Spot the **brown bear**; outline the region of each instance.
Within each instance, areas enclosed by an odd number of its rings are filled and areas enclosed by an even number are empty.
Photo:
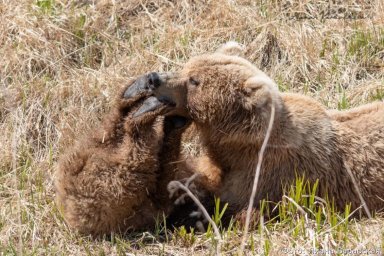
[[[380,102],[343,112],[337,111],[327,111],[321,104],[309,97],[297,94],[279,92],[275,83],[265,74],[238,54],[240,47],[231,42],[212,54],[207,54],[195,57],[188,61],[180,71],[171,73],[157,73],[155,87],[148,90],[159,99],[158,108],[167,104],[167,115],[181,115],[193,121],[204,152],[203,161],[209,160],[209,165],[199,164],[199,159],[194,159],[195,172],[215,174],[209,186],[202,183],[202,187],[210,187],[212,192],[222,200],[229,203],[229,213],[240,213],[247,207],[252,188],[255,169],[258,162],[258,153],[265,137],[273,106],[276,112],[272,132],[264,157],[255,200],[255,208],[262,199],[279,202],[283,194],[283,185],[292,183],[297,175],[303,175],[312,182],[319,180],[319,195],[334,198],[335,206],[342,211],[348,202],[354,210],[365,203],[371,211],[378,211],[384,208],[384,103]],[[142,109],[141,113],[148,112]]]
[[[169,197],[167,187],[168,181],[188,177],[193,174],[177,170],[176,164],[179,158],[180,146],[183,131],[189,126],[185,122],[185,118],[177,117],[165,117],[160,114],[167,108],[160,108],[136,117],[142,109],[150,109],[157,104],[157,98],[149,97],[140,87],[151,86],[151,76],[143,76],[131,83],[127,90],[120,94],[115,105],[105,119],[102,125],[89,133],[64,155],[60,159],[54,177],[57,204],[69,226],[84,234],[99,235],[114,232],[131,230],[148,229],[154,226],[157,217],[170,214],[174,204]],[[178,216],[173,218],[177,220]]]

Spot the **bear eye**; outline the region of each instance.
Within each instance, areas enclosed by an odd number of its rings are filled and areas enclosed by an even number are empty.
[[[196,78],[193,77],[190,77],[189,79],[189,83],[195,86],[198,86],[200,84],[200,80],[199,82]]]

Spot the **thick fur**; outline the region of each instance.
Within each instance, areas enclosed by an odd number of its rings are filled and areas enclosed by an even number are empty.
[[[255,201],[256,208],[262,199],[278,202],[283,194],[283,186],[292,183],[297,175],[303,175],[312,182],[319,180],[319,195],[333,198],[338,209],[342,211],[347,203],[351,203],[354,210],[363,204],[348,172],[350,170],[370,211],[378,211],[384,208],[384,102],[374,103],[347,111],[327,111],[321,104],[309,97],[297,94],[279,92],[276,85],[269,77],[246,60],[236,55],[240,47],[234,47],[232,43],[221,48],[218,52],[192,58],[180,72],[161,74],[161,86],[156,89],[155,94],[159,97],[171,99],[176,105],[174,112],[183,113],[195,123],[197,132],[202,140],[202,147],[209,159],[209,165],[198,164],[199,159],[194,159],[195,172],[206,173],[211,177],[213,173],[215,178],[207,184],[203,182],[202,186],[209,189],[223,201],[228,202],[231,213],[241,213],[247,206],[252,187],[254,174],[258,159],[258,154],[266,132],[272,105],[276,110],[273,129],[264,158]]]
[[[137,110],[145,98],[144,94],[131,99],[125,99],[121,93],[110,113],[106,115],[102,125],[89,133],[65,154],[61,158],[58,164],[55,175],[56,199],[57,204],[69,226],[83,234],[100,235],[112,232],[124,232],[131,230],[149,229],[154,226],[157,217],[162,217],[169,214],[173,205],[166,189],[168,182],[176,178],[180,179],[192,175],[177,170],[177,166],[173,163],[179,159],[180,145],[182,133],[185,128],[174,128],[171,120],[161,115],[162,109],[144,115],[138,118],[132,118],[132,113]]]
[[[196,57],[190,60],[181,71],[163,76],[161,86],[156,90],[155,95],[171,98],[176,104],[175,110],[168,112],[167,116],[184,115],[195,123],[187,129],[176,129],[160,109],[136,118],[131,116],[140,106],[146,95],[127,100],[121,94],[113,110],[106,117],[102,126],[97,128],[61,157],[55,176],[55,184],[57,192],[57,202],[68,224],[82,233],[96,235],[119,231],[146,229],[153,227],[157,216],[170,215],[170,220],[178,224],[195,224],[189,217],[190,211],[197,208],[190,205],[174,208],[166,188],[170,180],[187,178],[194,172],[201,174],[196,183],[200,197],[209,211],[213,209],[213,194],[229,204],[227,219],[236,214],[241,218],[248,203],[259,149],[264,138],[272,104],[276,110],[273,132],[264,159],[255,203],[256,209],[261,199],[281,200],[283,185],[292,183],[297,175],[304,175],[312,181],[319,180],[319,193],[333,197],[338,208],[343,209],[346,203],[352,203],[353,208],[360,207],[361,202],[347,170],[351,170],[358,183],[359,188],[370,210],[377,211],[384,207],[384,103],[374,103],[347,111],[327,111],[322,105],[310,98],[296,94],[280,93],[271,79],[243,58],[238,57],[242,50],[240,46],[232,43],[222,47],[215,53]],[[197,142],[198,155],[184,149],[197,137],[201,139]]]

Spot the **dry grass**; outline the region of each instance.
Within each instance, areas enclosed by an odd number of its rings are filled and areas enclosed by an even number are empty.
[[[110,239],[95,240],[79,236],[68,229],[53,202],[52,174],[55,162],[63,148],[71,144],[76,136],[87,131],[109,107],[109,103],[117,87],[124,85],[125,78],[153,70],[173,70],[191,56],[214,49],[223,42],[234,39],[247,46],[247,57],[278,82],[281,90],[295,91],[311,95],[331,108],[346,108],[384,97],[384,3],[379,0],[358,0],[358,7],[351,1],[343,1],[342,7],[334,3],[330,8],[327,1],[307,1],[304,5],[294,1],[228,0],[213,1],[189,0],[172,1],[148,0],[115,1],[111,0],[79,0],[75,1],[55,0],[0,0],[0,172],[0,254],[61,254],[65,255],[106,254],[157,254],[184,255],[212,253],[212,233],[200,235],[185,233],[182,229],[166,236],[157,234],[159,228],[153,233],[136,234],[129,237],[114,236]],[[303,251],[310,253],[313,248],[334,249],[384,249],[384,219],[378,216],[370,220],[349,221],[325,207],[320,219],[304,216],[298,211],[285,221],[268,223],[251,234],[246,250],[260,253],[265,249],[271,256]],[[223,234],[223,253],[236,253],[241,239],[241,233],[235,226]]]

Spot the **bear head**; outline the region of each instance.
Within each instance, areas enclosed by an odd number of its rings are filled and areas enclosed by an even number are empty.
[[[248,61],[240,56],[243,50],[241,46],[233,41],[221,46],[215,53],[205,54],[191,58],[180,71],[175,72],[157,73],[156,72],[148,74],[148,83],[135,90],[151,90],[157,99],[156,104],[146,104],[138,111],[138,115],[150,111],[165,104],[169,107],[168,115],[174,115],[183,116],[191,119],[198,125],[205,127],[207,131],[213,131],[220,132],[227,139],[239,139],[239,136],[249,138],[260,133],[268,123],[271,111],[271,103],[278,109],[280,103],[279,94],[276,84],[264,73],[258,69]],[[253,122],[248,121],[257,118]],[[246,134],[251,136],[240,136]]]

